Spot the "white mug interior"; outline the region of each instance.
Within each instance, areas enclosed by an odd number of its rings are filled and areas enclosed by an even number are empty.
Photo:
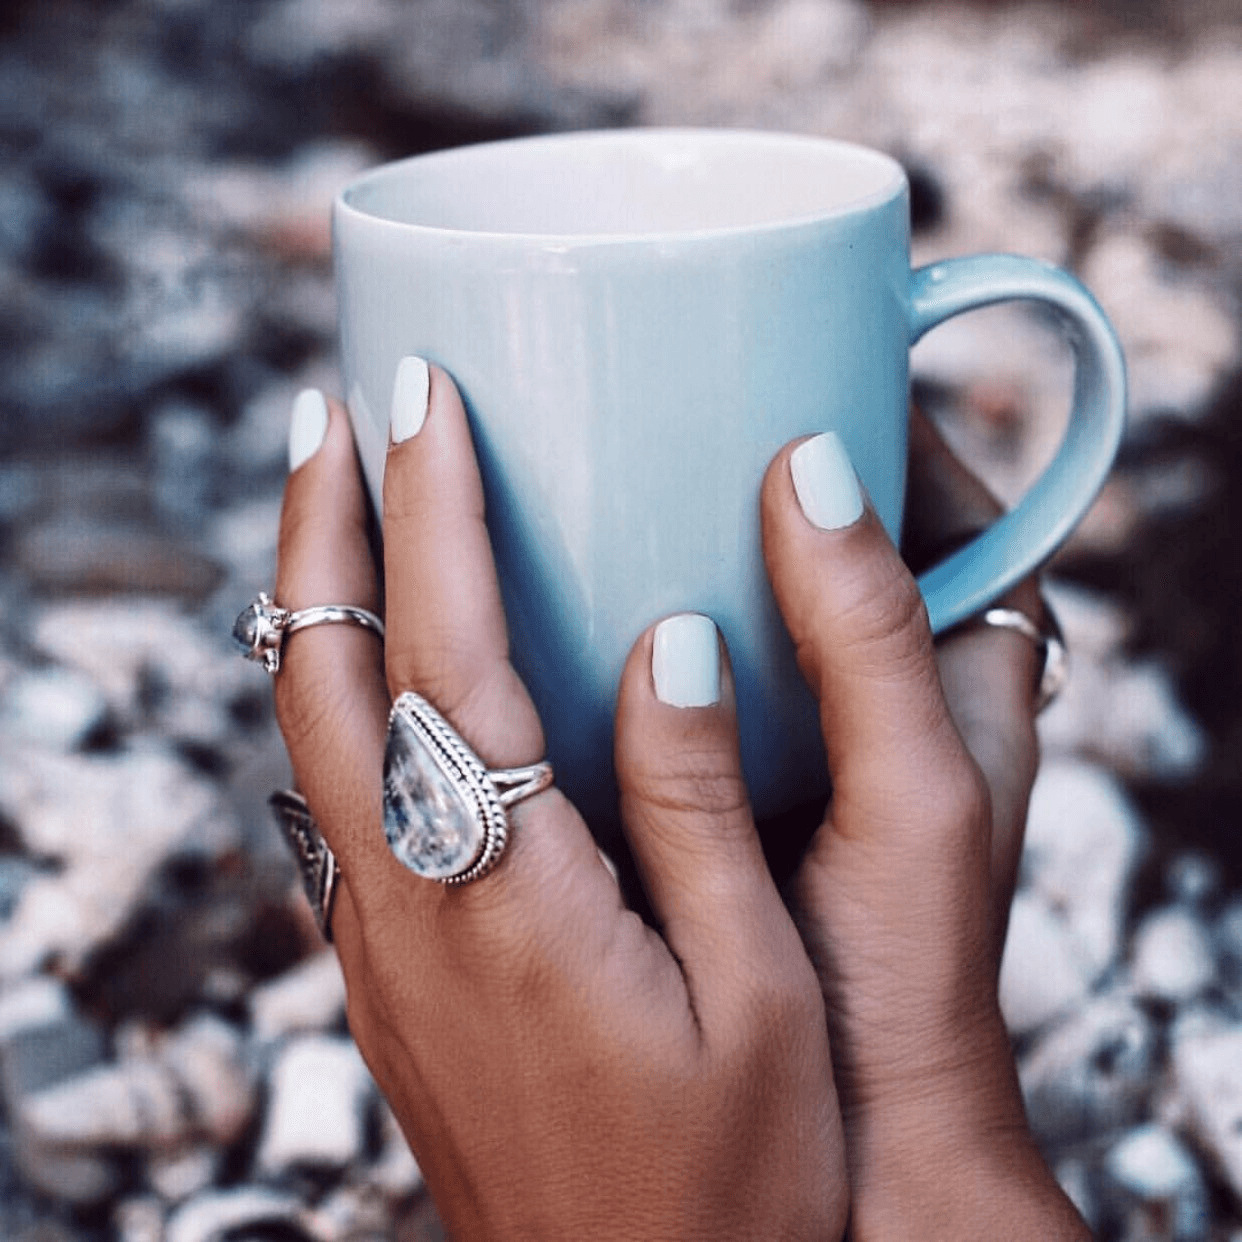
[[[690,234],[780,226],[866,208],[900,193],[906,183],[902,167],[887,155],[847,143],[772,132],[671,130],[594,131],[459,148],[386,166],[354,183],[342,197],[348,208],[392,223],[461,233],[604,239]]]

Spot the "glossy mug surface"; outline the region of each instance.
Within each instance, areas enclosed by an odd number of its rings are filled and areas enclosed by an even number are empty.
[[[401,357],[418,353],[454,375],[471,415],[516,663],[540,710],[559,784],[597,823],[615,820],[611,733],[616,687],[627,652],[645,625],[672,612],[696,610],[714,618],[728,642],[736,679],[744,770],[758,815],[773,814],[820,794],[828,787],[814,701],[801,679],[763,571],[757,502],[761,477],[773,453],[797,435],[831,429],[841,437],[880,517],[894,536],[900,527],[905,481],[909,346],[950,315],[1007,298],[1038,298],[1060,313],[1078,362],[1073,414],[1058,456],[1016,510],[920,580],[934,626],[939,630],[976,611],[1046,559],[1086,511],[1115,455],[1124,416],[1124,370],[1115,336],[1087,290],[1058,268],[1011,256],[978,256],[910,271],[908,186],[900,165],[880,153],[830,140],[765,133],[707,130],[623,130],[516,140],[430,154],[374,170],[345,190],[334,208],[334,236],[346,395],[369,488],[379,501],[393,379]]]

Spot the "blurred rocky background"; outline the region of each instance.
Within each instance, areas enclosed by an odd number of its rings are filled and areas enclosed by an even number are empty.
[[[1242,15],[1235,0],[1088,0],[1042,5],[742,0],[8,0],[0,13],[0,1237],[24,1242],[434,1239],[442,1236],[416,1167],[345,1031],[340,973],[320,943],[263,801],[287,776],[265,677],[228,648],[232,616],[271,580],[288,406],[302,384],[336,389],[327,207],[344,180],[379,160],[460,142],[582,126],[682,123],[770,126],[861,140],[896,154],[913,178],[916,260],[994,248],[1038,255],[1077,270],[1114,318],[1131,363],[1132,419],[1119,470],[1056,565],[1050,589],[1075,657],[1071,686],[1041,722],[1045,751],[1001,986],[1032,1119],[1059,1177],[1103,1239],[1242,1239],[1242,383],[1238,372],[1242,218]],[[1013,307],[973,315],[935,332],[915,353],[916,392],[966,457],[1011,501],[1046,461],[1063,427],[1070,377],[1063,342],[1039,314]]]

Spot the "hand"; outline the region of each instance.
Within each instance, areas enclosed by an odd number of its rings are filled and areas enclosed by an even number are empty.
[[[822,984],[846,1132],[851,1186],[851,1238],[1087,1238],[1085,1227],[1050,1175],[1028,1131],[1008,1040],[997,1004],[997,978],[1037,751],[1034,727],[1035,651],[1031,642],[1011,632],[981,628],[958,630],[933,647],[917,585],[870,510],[841,528],[820,530],[803,513],[790,472],[791,445],[772,463],[763,488],[763,532],[770,577],[805,675],[818,699],[833,788],[832,800],[791,887],[792,904]],[[907,553],[916,564],[929,564],[995,519],[996,503],[953,457],[926,420],[912,420]],[[1006,601],[1035,618],[1043,608],[1033,582],[1027,580]]]
[[[540,721],[507,656],[505,623],[483,515],[482,493],[461,401],[447,376],[433,369],[425,423],[388,453],[383,508],[387,643],[345,624],[319,627],[290,636],[275,689],[278,714],[298,782],[343,870],[333,923],[355,1039],[404,1129],[449,1230],[463,1239],[839,1239],[846,1215],[844,1150],[819,983],[761,854],[740,773],[731,678],[719,643],[719,702],[682,708],[659,701],[652,681],[652,630],[636,643],[621,681],[615,736],[625,829],[661,932],[654,932],[629,910],[577,812],[554,788],[512,807],[510,845],[495,872],[457,889],[415,877],[392,858],[379,824],[385,724],[391,698],[413,687],[435,704],[489,767],[529,765],[545,754]],[[377,609],[380,587],[367,549],[365,500],[345,412],[333,404],[322,444],[290,476],[282,515],[277,598],[285,608],[340,601]]]

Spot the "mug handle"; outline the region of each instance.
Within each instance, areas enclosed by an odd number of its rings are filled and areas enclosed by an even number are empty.
[[[1075,354],[1075,378],[1072,408],[1066,434],[1053,460],[1016,507],[967,544],[918,579],[933,632],[941,632],[980,611],[1049,558],[1084,515],[1100,489],[1116,455],[1123,430],[1126,394],[1125,369],[1120,345],[1109,322],[1089,291],[1069,273],[1041,261],[1013,255],[981,255],[942,261],[913,271],[911,278],[909,316],[911,346],[936,325],[957,314],[1008,300],[1024,299],[1040,301],[1056,311]]]

